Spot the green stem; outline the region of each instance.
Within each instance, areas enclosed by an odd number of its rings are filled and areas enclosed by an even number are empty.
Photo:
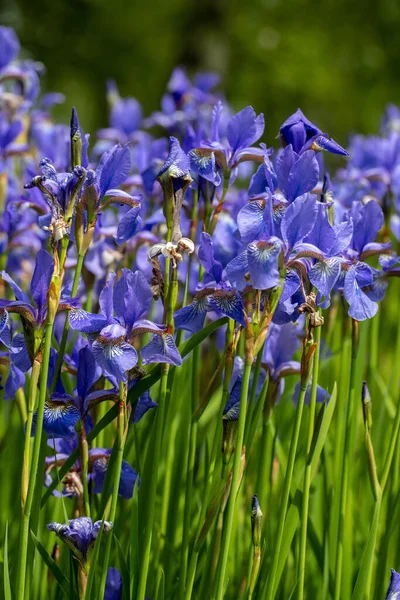
[[[123,458],[126,435],[125,434],[126,403],[127,387],[124,383],[120,382],[119,387],[120,394],[119,409],[117,420],[117,436],[116,440],[117,446],[117,455],[115,465],[113,487],[109,520],[115,525],[116,512],[118,500],[119,485],[120,481]],[[103,564],[101,582],[100,587],[99,598],[103,598],[104,594],[112,541],[113,536],[110,533],[107,537],[105,555]]]
[[[340,600],[342,579],[344,539],[346,513],[349,481],[350,461],[350,445],[353,414],[353,408],[355,392],[356,378],[356,362],[358,351],[358,323],[352,319],[352,348],[350,372],[350,381],[346,412],[346,433],[344,437],[344,443],[339,493],[339,508],[340,506],[339,518],[336,553],[334,600]]]
[[[67,311],[61,340],[60,345],[58,352],[56,365],[51,386],[51,394],[55,389],[58,378],[60,374],[64,356],[70,328],[68,316],[68,311]],[[84,262],[85,254],[78,254],[78,258],[77,263],[75,270],[73,283],[71,292],[71,296],[75,297],[77,293],[81,274]]]
[[[139,572],[138,581],[137,600],[144,600],[145,596],[149,565],[152,535],[155,512],[155,506],[158,477],[158,471],[161,453],[161,446],[165,408],[167,392],[168,375],[169,365],[165,363],[162,367],[162,374],[160,386],[160,392],[157,413],[155,418],[153,438],[148,450],[148,452],[152,452],[151,468],[148,472],[150,479],[150,484],[146,500],[146,509],[143,516],[143,529],[144,533],[143,546],[141,549],[141,562]]]
[[[17,600],[24,600],[25,596],[24,592],[25,588],[27,556],[29,536],[29,529],[35,485],[42,485],[41,477],[37,477],[37,474],[43,427],[43,420],[47,389],[47,383],[50,355],[54,318],[53,312],[49,307],[49,312],[46,327],[44,342],[42,365],[40,376],[40,388],[38,409],[37,413],[36,428],[33,449],[32,461],[30,469],[28,491],[22,517],[19,546],[20,554],[19,559],[17,579],[17,592],[16,596]]]
[[[303,600],[304,596],[305,575],[307,542],[307,530],[310,492],[311,478],[311,458],[310,453],[314,431],[315,421],[316,405],[317,387],[319,371],[320,344],[321,338],[321,327],[317,327],[315,331],[315,341],[317,345],[314,356],[312,384],[311,392],[307,444],[306,466],[304,480],[302,506],[299,559],[298,572],[299,581],[298,586],[298,599]]]
[[[243,441],[246,418],[248,393],[249,384],[253,358],[247,357],[244,370],[240,402],[240,410],[238,428],[233,467],[232,478],[226,516],[225,515],[222,537],[220,555],[220,567],[218,571],[216,586],[217,591],[216,596],[217,600],[222,600],[224,593],[226,568],[227,564],[230,544],[235,512],[236,501],[240,480]]]
[[[24,507],[28,490],[28,482],[30,470],[31,431],[32,431],[33,416],[36,403],[37,389],[41,366],[41,364],[36,358],[33,363],[29,388],[28,411],[24,445],[24,453],[22,474],[21,493],[22,508]]]
[[[84,502],[85,516],[90,517],[90,502],[88,484],[88,471],[89,451],[85,427],[83,419],[80,424],[79,439],[79,444],[81,467],[81,476],[83,488],[83,496]]]
[[[282,496],[278,524],[279,522],[275,546],[273,553],[273,561],[270,570],[269,576],[263,591],[262,598],[268,600],[272,600],[275,596],[275,583],[277,572],[284,529],[289,499],[298,442],[302,418],[304,403],[308,382],[308,377],[305,377],[301,383],[299,398],[296,409],[295,420],[290,446]]]

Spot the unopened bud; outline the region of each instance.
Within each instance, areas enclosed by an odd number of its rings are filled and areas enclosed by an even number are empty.
[[[77,112],[73,106],[70,124],[71,153],[71,169],[74,169],[76,166],[81,164],[82,158],[82,141],[79,123]]]
[[[223,418],[223,434],[222,445],[223,463],[228,464],[231,458],[235,451],[236,445],[237,434],[238,426],[238,419],[232,420]]]
[[[253,495],[252,498],[251,527],[252,525],[252,539],[254,547],[260,547],[261,543],[261,523],[263,515],[259,503],[257,495]]]
[[[363,381],[362,388],[362,401],[364,421],[365,424],[370,430],[372,426],[372,402],[368,387],[366,381]]]

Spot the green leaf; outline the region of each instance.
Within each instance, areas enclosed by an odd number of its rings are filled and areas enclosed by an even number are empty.
[[[180,353],[183,358],[189,354],[193,349],[204,341],[209,336],[220,327],[227,323],[228,317],[223,317],[209,324],[200,331],[192,336],[185,342],[179,346]],[[146,376],[139,380],[128,394],[128,401],[133,404],[138,398],[161,378],[161,366],[157,364]],[[75,449],[60,469],[57,478],[54,479],[42,496],[41,507],[45,505],[58,483],[68,472],[79,457],[79,449]],[[118,406],[116,403],[94,427],[87,436],[88,443],[92,442],[103,429],[117,417],[118,413]]]
[[[352,596],[352,600],[364,600],[370,576],[370,572],[374,558],[374,553],[378,529],[381,504],[379,499],[375,504],[374,515],[368,538],[367,544],[364,551],[359,572],[357,578],[356,584]]]
[[[4,600],[12,600],[11,590],[9,570],[8,553],[8,521],[6,524],[5,536],[4,547]]]
[[[120,543],[117,537],[114,534],[114,540],[117,550],[120,570],[122,581],[122,587],[123,597],[126,600],[130,600],[130,577],[129,568],[127,563]]]
[[[31,537],[34,545],[36,549],[39,553],[48,567],[51,571],[55,579],[59,585],[64,594],[69,598],[70,597],[69,592],[69,580],[65,576],[61,570],[33,532],[31,530]]]
[[[99,508],[97,513],[98,515],[97,520],[101,520],[102,516],[103,515],[112,490],[112,487],[114,479],[114,472],[118,450],[118,442],[117,437],[114,442],[113,447],[108,464],[102,490]]]

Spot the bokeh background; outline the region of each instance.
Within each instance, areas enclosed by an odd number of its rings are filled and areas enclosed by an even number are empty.
[[[352,2],[339,0],[205,0],[2,0],[0,7],[0,23],[16,28],[26,55],[43,62],[47,69],[43,84],[46,91],[61,91],[68,97],[65,106],[57,108],[57,116],[67,121],[71,105],[76,105],[85,131],[92,131],[107,124],[105,81],[111,77],[116,79],[122,96],[133,95],[142,103],[146,115],[159,108],[160,99],[174,66],[183,64],[191,75],[197,70],[213,70],[221,74],[222,86],[230,103],[238,110],[249,103],[266,117],[266,140],[271,144],[282,121],[299,106],[309,117],[341,143],[345,143],[350,132],[373,132],[378,128],[381,115],[388,102],[400,103],[399,59],[400,3],[396,0],[366,0]]]

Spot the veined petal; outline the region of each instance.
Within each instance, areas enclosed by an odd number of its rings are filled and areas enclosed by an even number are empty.
[[[85,333],[95,333],[101,331],[107,324],[107,320],[104,316],[87,312],[83,309],[79,308],[80,309],[72,309],[69,314],[69,322],[72,329],[78,331]]]
[[[332,290],[338,279],[340,272],[340,262],[338,258],[332,258],[326,261],[316,261],[315,265],[309,270],[309,280],[325,298],[329,297]]]
[[[247,106],[231,118],[227,126],[227,138],[233,153],[237,150],[253,144],[260,138],[264,130],[264,117],[261,113],[257,118],[255,111],[251,106]]]
[[[127,382],[127,377],[126,372],[136,365],[138,358],[137,352],[131,345],[127,343],[121,338],[108,337],[107,335],[99,335],[92,347],[93,353],[96,360],[105,373],[115,377],[118,381]]]
[[[75,436],[75,426],[81,416],[80,412],[72,400],[70,396],[53,395],[51,399],[46,401],[45,405],[43,423],[43,429],[48,436],[61,437],[71,437]],[[35,411],[33,418],[32,431],[31,436],[35,434],[36,429],[37,411]]]
[[[143,360],[143,364],[158,363],[166,363],[181,367],[182,361],[181,356],[177,348],[174,340],[171,334],[167,333],[162,333],[161,335],[157,334],[153,336],[149,343],[140,351],[141,356]]]
[[[22,290],[16,283],[5,271],[1,271],[1,276],[4,281],[10,286],[14,293],[16,300],[20,301],[28,305],[32,304],[31,303],[29,296],[25,293]]]
[[[236,321],[240,324],[245,327],[247,326],[243,302],[239,293],[234,289],[217,289],[209,298],[211,308],[218,311]]]
[[[259,238],[261,234],[265,233],[268,236],[272,234],[272,199],[270,197],[266,199],[259,199],[251,201],[244,206],[239,212],[237,218],[238,227],[243,243],[249,243]]]
[[[252,282],[253,288],[263,290],[269,289],[280,285],[279,263],[279,257],[281,250],[281,245],[277,242],[271,243],[264,241],[260,241],[248,245],[247,253],[249,270]]]
[[[208,299],[208,295],[196,295],[192,303],[187,306],[180,309],[174,313],[174,321],[176,329],[183,329],[195,333],[202,329],[207,311],[212,310]]]
[[[357,266],[352,266],[346,274],[344,285],[344,294],[346,299],[349,304],[349,309],[348,313],[354,320],[362,321],[372,317],[378,312],[378,304],[368,298],[368,297],[362,290],[357,279]]]

